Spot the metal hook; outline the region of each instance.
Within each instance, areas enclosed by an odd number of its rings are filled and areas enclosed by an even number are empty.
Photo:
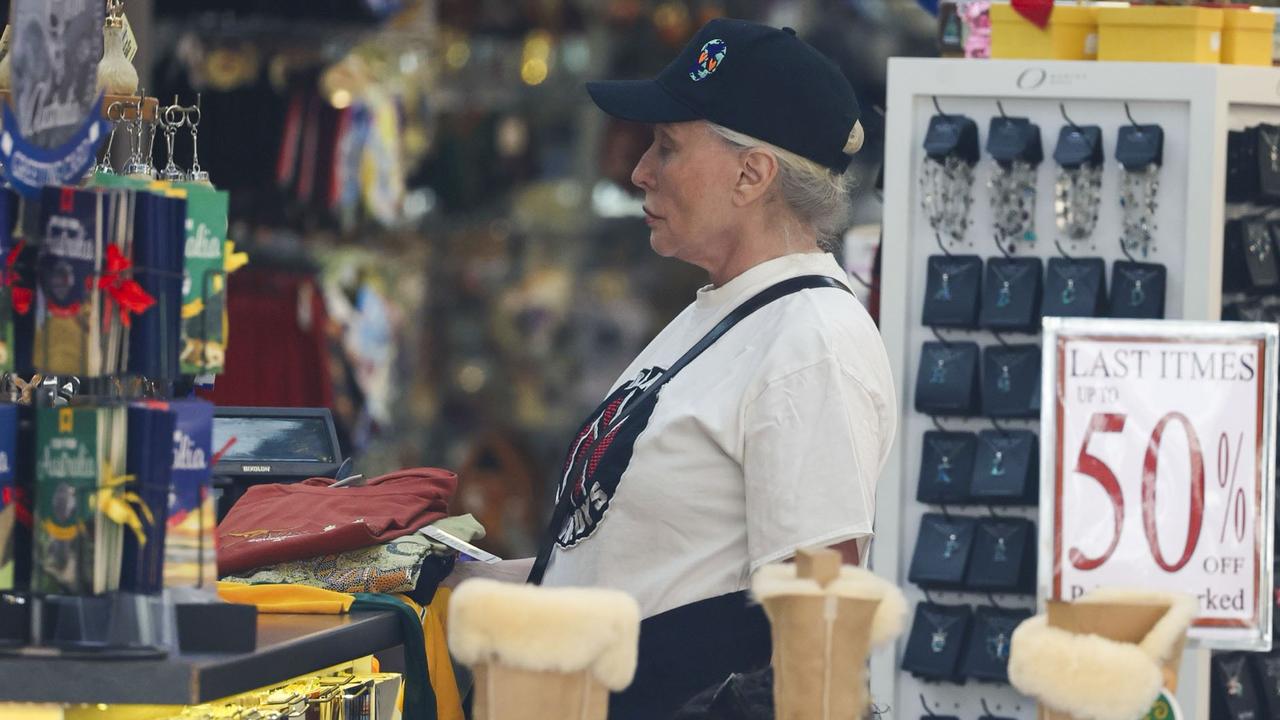
[[[992,333],[994,337],[1000,345],[1007,349],[1010,348],[1009,343],[1003,338],[999,332],[993,332]]]
[[[945,118],[949,118],[951,116],[944,112],[940,106],[938,99],[936,95],[931,98],[937,114]]]
[[[999,234],[995,234],[994,237],[997,248],[1006,259],[1013,259],[1012,255],[1008,250]]]
[[[1065,250],[1058,239],[1055,238],[1055,245],[1060,255],[1064,258],[1068,260],[1075,260]]]
[[[1137,262],[1137,261],[1128,248],[1124,240],[1124,237],[1120,237],[1119,242],[1123,255],[1131,262]]]
[[[940,332],[936,326],[930,326],[930,329],[935,337],[944,347],[949,348],[951,343],[942,336]]]
[[[1006,112],[1004,108],[1001,100],[995,100],[997,108],[1001,117],[1005,119],[1010,119]]]
[[[989,707],[985,698],[981,698],[981,705],[988,718],[995,718]],[[993,603],[994,606],[994,600]]]
[[[924,595],[926,601],[930,604],[936,605],[938,604],[933,598],[929,589],[925,588],[921,588]]]
[[[928,705],[925,695],[921,692],[920,699],[925,711],[929,717],[937,717],[936,713],[931,710]]]
[[[944,433],[948,432],[944,426],[941,423],[938,417],[930,414],[930,419],[937,430],[938,431]]]
[[[1067,114],[1064,103],[1059,103],[1060,111],[1064,119],[1074,130],[1079,131],[1081,130],[1080,126],[1073,121]]]
[[[943,252],[947,257],[951,257],[952,254],[945,244],[941,238],[940,232],[935,231],[935,239],[938,245]]]
[[[996,600],[994,594],[991,592],[987,592],[986,594],[991,606],[996,609],[1003,609],[1000,605]],[[988,715],[992,714],[988,711],[986,711]],[[984,710],[985,708],[985,699],[984,702]]]
[[[1009,431],[1002,426],[997,419],[993,418],[989,418],[990,423],[992,424],[993,428],[997,430],[1003,437],[1008,438],[1010,435]]]
[[[952,517],[946,505],[944,504],[939,504],[939,508],[943,516],[948,522],[952,521]]]
[[[997,513],[994,506],[988,504],[987,509],[989,513],[992,518],[996,518],[998,519],[1004,517]]]
[[[1141,130],[1141,126],[1137,122],[1132,115],[1129,102],[1125,101],[1123,104],[1126,116],[1133,127],[1137,129]]]

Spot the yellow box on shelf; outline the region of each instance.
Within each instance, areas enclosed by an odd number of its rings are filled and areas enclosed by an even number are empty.
[[[1095,60],[1097,53],[1097,7],[1057,3],[1053,8],[1047,28],[1041,29],[1018,13],[1011,5],[994,3],[990,6],[991,36],[991,57],[1003,59]]]
[[[1267,66],[1272,65],[1273,47],[1273,38],[1276,22],[1276,15],[1272,12],[1257,10],[1250,8],[1224,8],[1221,62],[1225,64]]]
[[[1221,57],[1224,14],[1223,9],[1194,6],[1132,6],[1126,8],[1104,7],[1098,8],[1099,37],[1098,59],[1104,61],[1136,61],[1218,63]]]

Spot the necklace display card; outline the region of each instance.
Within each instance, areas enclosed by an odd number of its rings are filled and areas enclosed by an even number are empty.
[[[950,518],[939,513],[927,513],[922,516],[916,545],[908,575],[909,581],[923,588],[936,589],[959,589],[963,587],[975,536],[976,518],[959,516]]]
[[[987,592],[1014,593],[1034,593],[1036,562],[1036,530],[1034,522],[1019,518],[985,518],[978,521],[972,553],[965,585],[970,589]]]
[[[1259,159],[1258,146],[1260,141],[1256,127],[1239,131],[1228,132],[1227,147],[1226,197],[1228,202],[1239,203],[1252,202],[1257,199],[1259,191]]]
[[[1224,229],[1224,259],[1223,292],[1245,292],[1270,289],[1280,284],[1280,262],[1277,258],[1277,244],[1267,221],[1259,217],[1244,217],[1228,222]]]
[[[1257,653],[1250,654],[1249,658],[1254,674],[1254,679],[1262,705],[1263,712],[1261,717],[1272,718],[1280,718],[1280,652],[1273,651],[1265,654]]]
[[[927,431],[923,437],[923,445],[916,500],[921,503],[944,505],[966,503],[969,498],[969,487],[972,479],[977,445],[977,435],[969,432],[953,432]]]
[[[1042,308],[1043,316],[1070,317],[1103,317],[1106,311],[1105,276],[1106,262],[1101,258],[1050,258],[1043,296]]]
[[[922,315],[922,323],[927,326],[955,328],[975,328],[977,321],[982,269],[982,259],[975,255],[936,255],[928,258],[927,269],[926,293]]]
[[[1038,503],[1039,483],[1039,459],[1038,438],[1034,432],[1027,430],[984,430],[979,433],[979,440],[975,464],[975,469],[970,491],[973,502],[980,504],[1003,505],[1034,505]]]
[[[1033,343],[1012,345],[988,346],[983,351],[982,393],[983,415],[994,418],[1037,418],[1040,413],[1040,372],[1041,348]]]
[[[1026,610],[997,608],[984,606],[976,609],[973,620],[973,626],[960,669],[961,673],[972,680],[1008,684],[1008,670],[1009,650],[1013,633],[1017,626],[1030,617],[1031,613]]]
[[[964,678],[960,671],[960,661],[971,629],[973,613],[968,605],[944,605],[922,602],[917,604],[912,625],[903,654],[902,669],[920,679],[941,682],[964,683]]]
[[[922,414],[949,416],[976,416],[979,408],[978,377],[978,363],[979,349],[977,343],[967,342],[944,343],[940,342],[925,342],[922,347],[921,361],[916,384],[915,409]]]
[[[1264,203],[1271,204],[1280,202],[1280,126],[1264,124],[1259,124],[1256,129],[1257,164],[1259,200]]]
[[[998,331],[1035,333],[1039,331],[1043,268],[1041,258],[992,258],[987,261],[983,284],[979,318],[981,328]]]
[[[1140,319],[1164,319],[1167,282],[1167,269],[1161,264],[1118,261],[1113,266],[1111,279],[1110,306],[1110,317],[1115,318]]]
[[[1263,712],[1262,703],[1256,682],[1249,667],[1247,653],[1231,652],[1229,653],[1215,653],[1212,659],[1211,718],[1229,718],[1233,720],[1262,720],[1268,717]]]

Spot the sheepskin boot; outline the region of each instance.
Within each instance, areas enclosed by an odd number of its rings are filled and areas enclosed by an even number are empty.
[[[1106,587],[1089,594],[1073,603],[1050,602],[1047,614],[1028,619],[1014,632],[1010,650],[1009,677],[1015,689],[1038,700],[1042,720],[1131,720],[1145,715],[1163,688],[1176,691],[1179,666],[1187,632],[1199,606],[1194,597],[1179,594]]]
[[[902,630],[907,606],[898,588],[866,571],[853,567],[841,567],[839,554],[830,550],[801,550],[794,565],[764,566],[753,578],[753,593],[763,604],[772,626],[775,705],[777,720],[861,720],[869,705],[865,662],[872,647],[891,642]]]
[[[606,720],[610,692],[625,689],[633,680],[638,650],[639,610],[634,600],[624,593],[602,589],[548,588],[475,579],[460,584],[450,598],[448,631],[450,649],[454,656],[471,667],[475,675],[474,717],[478,720]]]

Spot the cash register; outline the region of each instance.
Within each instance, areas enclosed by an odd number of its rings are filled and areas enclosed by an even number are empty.
[[[213,469],[214,488],[218,495],[218,515],[219,521],[248,488],[258,484],[296,482],[313,477],[336,477],[344,463],[331,413],[328,408],[219,407],[215,411],[213,427],[213,447],[216,451],[226,448]]]

